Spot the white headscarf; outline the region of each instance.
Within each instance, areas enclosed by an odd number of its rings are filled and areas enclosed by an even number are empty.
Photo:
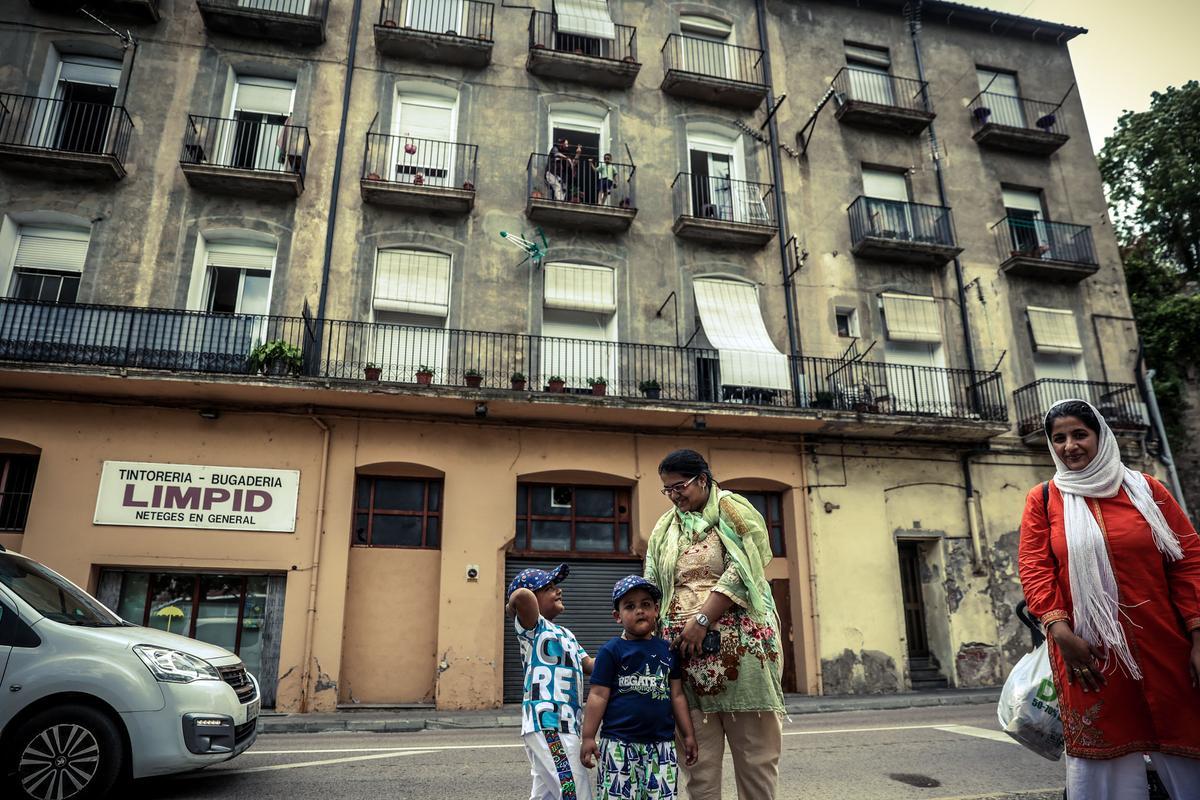
[[[1096,455],[1085,468],[1075,471],[1069,470],[1047,438],[1057,471],[1054,480],[1063,496],[1065,525],[1069,564],[1069,578],[1074,610],[1074,632],[1117,658],[1132,678],[1141,680],[1142,674],[1131,652],[1119,619],[1120,605],[1117,586],[1103,533],[1088,506],[1087,498],[1111,498],[1124,487],[1133,504],[1150,526],[1157,549],[1169,560],[1179,560],[1183,556],[1177,535],[1173,532],[1153,497],[1152,490],[1144,475],[1123,466],[1115,437],[1101,414],[1085,400],[1063,400],[1051,407],[1046,420],[1056,407],[1065,403],[1082,403],[1091,409],[1100,426]]]

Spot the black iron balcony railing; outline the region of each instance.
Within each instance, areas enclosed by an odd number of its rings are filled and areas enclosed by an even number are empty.
[[[1021,257],[1086,265],[1097,265],[1091,230],[1090,226],[1008,216],[992,226],[999,256],[1002,263],[1011,258]]]
[[[728,403],[849,412],[888,416],[911,416],[1004,423],[1008,419],[1002,380],[998,373],[807,357],[798,360],[800,395],[788,390],[726,384],[721,377],[721,353],[710,349],[573,339],[336,320],[316,321],[306,313],[300,317],[247,315],[0,299],[0,361],[141,368],[200,373],[251,374],[250,353],[257,344],[280,339],[302,351],[301,374],[328,379],[367,380],[367,369],[378,370],[378,380],[413,384],[422,366],[433,370],[433,384],[456,387],[468,383],[469,372],[478,375],[484,389],[510,389],[513,375],[524,375],[529,390],[546,390],[558,378],[567,393],[592,393],[590,382],[603,377],[609,395],[626,398],[649,397],[668,402]],[[319,353],[316,344],[318,327],[323,331]]]
[[[1136,385],[1078,380],[1054,379],[1039,379],[1015,391],[1014,395],[1019,435],[1027,436],[1043,430],[1045,416],[1052,405],[1063,400],[1072,399],[1086,400],[1100,411],[1114,431],[1140,431],[1149,427],[1147,413]]]
[[[950,208],[870,197],[860,196],[850,206],[848,210],[853,244],[857,245],[865,239],[872,238],[941,246],[955,246],[955,237]]]
[[[636,166],[589,156],[569,147],[564,154],[531,154],[527,163],[527,196],[534,199],[543,199],[576,204],[636,209],[635,182]]]
[[[544,49],[610,60],[636,62],[636,28],[623,25],[613,25],[614,35],[608,39],[608,32],[599,30],[589,33],[560,30],[559,25],[559,15],[554,13],[534,11],[531,16],[529,27],[529,48],[534,49]]]
[[[220,11],[229,10],[243,13],[252,12],[263,16],[283,19],[294,18],[325,21],[328,14],[328,0],[197,0],[203,8]]]
[[[368,132],[366,136],[366,148],[362,177],[367,180],[436,188],[475,190],[478,146],[474,145]]]
[[[1013,128],[1041,131],[1048,134],[1067,135],[1067,130],[1061,112],[1060,104],[991,92],[980,92],[969,104],[973,127],[976,131],[990,124]]]
[[[774,185],[736,180],[715,176],[681,172],[676,175],[671,184],[675,217],[692,217],[709,220],[777,227],[775,212]]]
[[[0,93],[0,145],[27,147],[36,150],[111,156],[123,164],[127,156],[133,128],[133,123],[123,107],[110,105],[4,93]]]
[[[832,85],[841,102],[856,101],[912,111],[927,112],[925,94],[928,83],[917,79],[899,77],[873,70],[851,67],[844,67],[835,75]]]
[[[270,117],[260,114],[247,114],[234,119],[189,115],[180,162],[186,165],[200,165],[274,173],[285,173],[299,175],[302,181],[306,171],[310,142],[307,127],[270,121]]]
[[[764,75],[762,61],[763,52],[759,49],[743,47],[679,34],[670,34],[663,46],[664,67],[667,72],[675,71],[696,74],[708,77],[764,86]]]
[[[379,21],[379,26],[391,28],[405,28],[424,32],[492,42],[493,34],[494,4],[478,0],[455,0],[451,2],[431,2],[427,0],[382,0]]]

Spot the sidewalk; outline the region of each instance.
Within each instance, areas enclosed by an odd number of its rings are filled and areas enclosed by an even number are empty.
[[[519,728],[521,723],[519,705],[513,704],[501,708],[476,711],[441,711],[431,708],[347,710],[330,713],[296,714],[277,714],[267,711],[260,719],[259,734],[348,732],[367,733],[391,733],[446,729]],[[877,695],[827,696],[788,695],[785,701],[788,714],[797,715],[853,711],[880,710],[997,703],[999,699],[1000,687],[986,689],[946,690]]]

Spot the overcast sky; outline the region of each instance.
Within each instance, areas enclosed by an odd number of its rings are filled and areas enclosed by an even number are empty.
[[[1094,149],[1098,151],[1123,110],[1145,111],[1149,106],[1151,92],[1172,85],[1179,86],[1191,79],[1200,80],[1200,49],[1195,40],[1200,27],[1200,0],[998,0],[965,0],[968,4],[1086,28],[1089,32],[1072,40],[1069,45]]]

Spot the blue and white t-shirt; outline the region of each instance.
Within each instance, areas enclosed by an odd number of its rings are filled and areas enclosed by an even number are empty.
[[[522,734],[545,730],[558,730],[563,733],[579,735],[582,724],[583,671],[582,664],[588,655],[570,630],[540,616],[536,625],[532,630],[523,628],[518,618],[513,622],[520,646],[525,673],[522,713]]]

